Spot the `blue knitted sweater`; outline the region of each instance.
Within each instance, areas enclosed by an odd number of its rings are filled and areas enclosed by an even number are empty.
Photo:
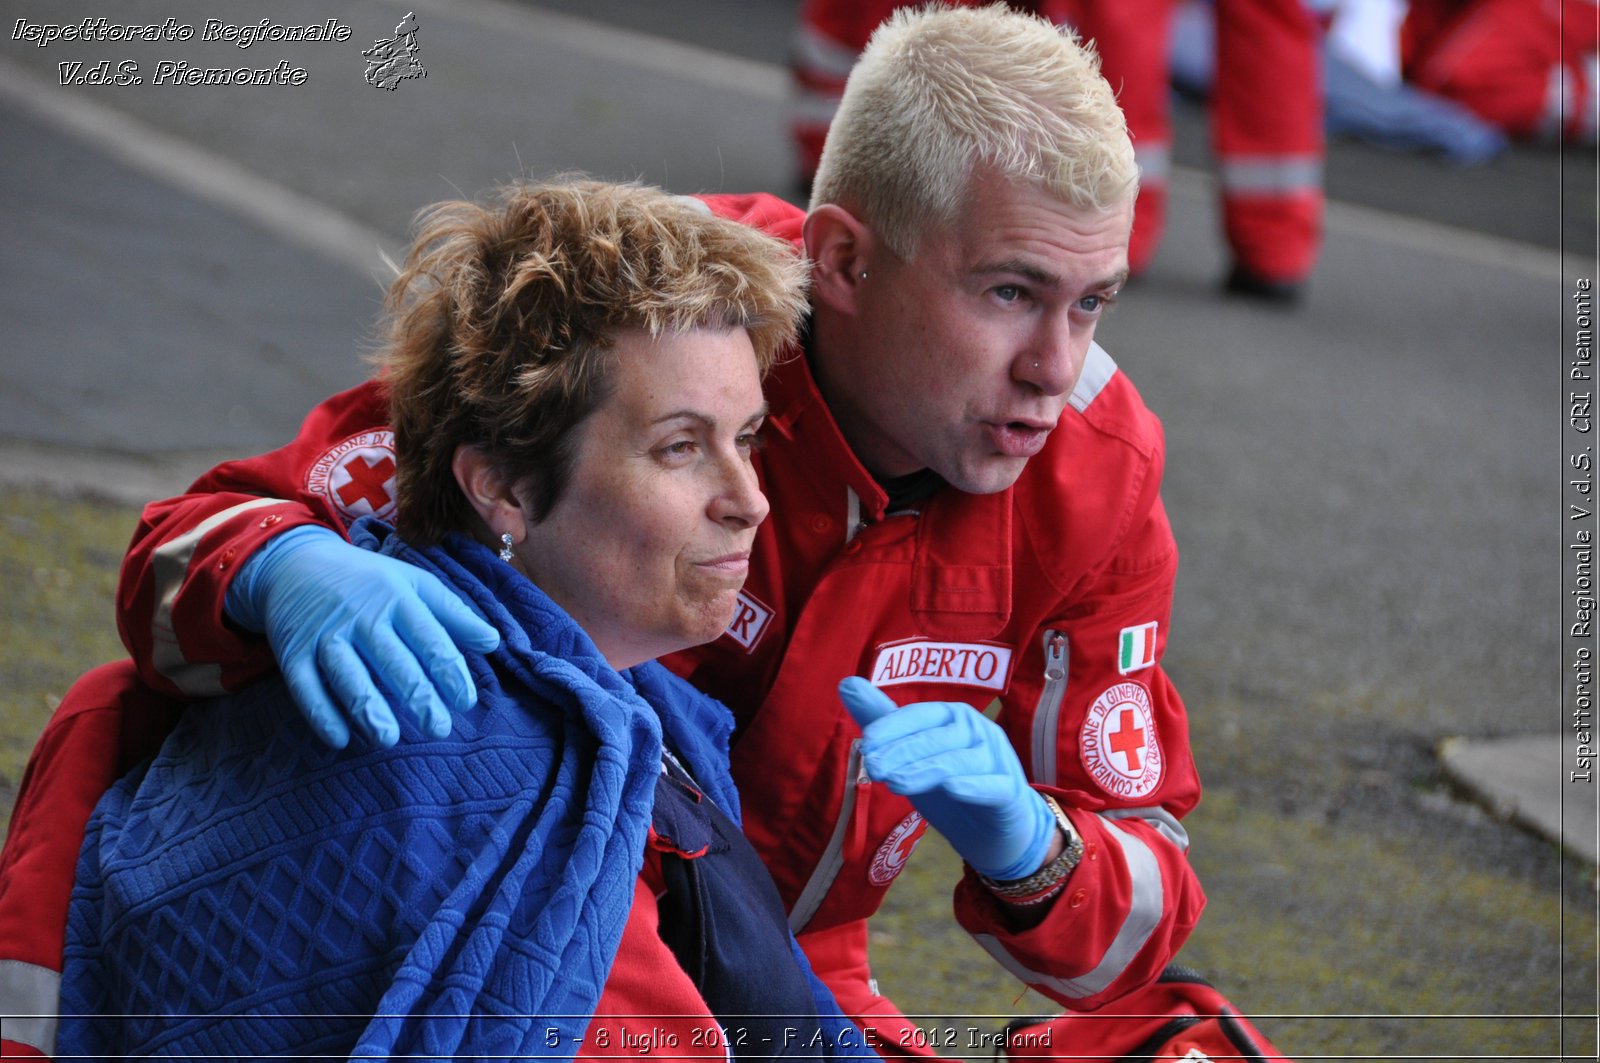
[[[727,770],[728,711],[652,662],[620,674],[609,667],[585,634],[534,585],[464,536],[425,551],[412,548],[378,521],[358,523],[353,540],[434,572],[501,631],[501,647],[487,656],[468,656],[480,699],[443,740],[426,739],[401,711],[402,738],[395,748],[329,750],[302,724],[281,681],[267,681],[189,712],[154,761],[124,779],[103,798],[88,826],[69,914],[58,1045],[60,1055],[286,1056],[563,1058],[572,1055],[601,993],[632,901],[660,768],[663,733],[717,805],[737,819],[737,798]],[[830,1045],[826,1055],[875,1059],[806,966]]]

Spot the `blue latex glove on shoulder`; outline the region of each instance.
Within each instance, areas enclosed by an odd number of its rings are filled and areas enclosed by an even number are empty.
[[[974,869],[993,880],[1025,878],[1043,866],[1057,830],[1054,815],[1042,797],[1029,786],[1016,754],[1001,727],[970,706],[960,703],[922,702],[900,708],[885,694],[862,677],[846,677],[838,686],[842,702],[863,731],[862,751],[868,776],[904,796]]]
[[[327,527],[301,526],[274,537],[257,550],[232,579],[224,603],[228,615],[245,628],[266,634],[293,697],[318,737],[337,749],[348,744],[352,728],[368,741],[387,747],[399,741],[399,725],[388,702],[374,681],[375,674],[396,693],[425,734],[441,738],[451,731],[450,714],[471,708],[478,696],[459,646],[484,653],[499,645],[498,632],[430,574],[404,562],[355,547]]]

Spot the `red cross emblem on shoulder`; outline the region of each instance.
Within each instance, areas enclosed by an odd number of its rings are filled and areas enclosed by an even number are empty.
[[[315,461],[306,473],[308,493],[326,498],[347,526],[360,517],[371,516],[392,521],[395,508],[395,479],[397,470],[394,451],[393,433],[385,429],[359,433],[336,444]]]

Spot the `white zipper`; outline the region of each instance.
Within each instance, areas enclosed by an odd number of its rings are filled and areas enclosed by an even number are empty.
[[[789,916],[790,930],[796,934],[805,927],[820,907],[844,863],[844,849],[849,839],[852,816],[859,795],[870,783],[861,753],[862,739],[856,738],[850,744],[840,811],[830,838],[809,880],[794,904]]]
[[[1057,778],[1056,756],[1058,745],[1057,730],[1061,706],[1067,686],[1069,647],[1065,634],[1054,629],[1046,629],[1043,634],[1044,662],[1044,681],[1033,723],[1033,781],[1045,785],[1056,786]]]

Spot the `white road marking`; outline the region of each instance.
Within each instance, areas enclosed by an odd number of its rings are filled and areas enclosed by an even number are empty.
[[[78,138],[112,158],[256,224],[291,243],[387,284],[390,273],[383,256],[395,259],[397,252],[392,239],[335,209],[255,173],[230,160],[118,110],[57,87],[11,61],[0,59],[0,97],[28,114]]]

